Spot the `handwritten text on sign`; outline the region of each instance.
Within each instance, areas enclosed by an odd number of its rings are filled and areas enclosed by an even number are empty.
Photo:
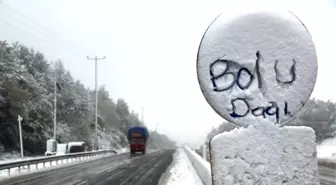
[[[257,58],[255,65],[255,70],[252,72],[248,69],[244,67],[240,68],[237,73],[229,71],[231,64],[238,63],[231,60],[225,60],[219,59],[210,64],[209,69],[214,92],[221,92],[229,90],[236,85],[237,85],[239,89],[244,90],[248,89],[254,80],[256,79],[258,84],[258,88],[263,92],[263,85],[262,78],[260,70],[260,59],[262,58],[261,54],[258,50],[256,53]],[[284,115],[292,117],[293,116],[288,109],[288,103],[286,100],[284,103],[285,105],[283,110],[281,110],[276,102],[269,102],[271,106],[261,107],[251,107],[249,103],[245,97],[241,98],[236,98],[231,100],[232,109],[232,113],[229,114],[233,118],[245,117],[249,113],[255,116],[262,116],[264,119],[267,116],[274,116],[277,123],[279,123],[279,111],[283,111]],[[279,61],[275,59],[274,70],[276,78],[276,83],[279,85],[291,85],[296,79],[296,61],[293,57],[293,64],[289,70],[289,74],[290,78],[288,80],[284,80],[280,79],[280,72],[278,69],[278,65]],[[246,112],[241,113],[237,113],[236,106],[237,103],[244,104]],[[217,82],[223,78],[226,79],[226,83],[219,86]],[[216,66],[225,66],[219,74],[217,68],[216,70]],[[242,76],[247,77],[247,80],[242,80]],[[214,72],[217,71],[217,73]]]

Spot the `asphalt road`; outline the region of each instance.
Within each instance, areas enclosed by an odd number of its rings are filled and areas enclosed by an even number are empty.
[[[172,161],[173,150],[169,150],[167,151],[160,151],[142,155],[131,156],[128,154],[115,155],[95,160],[83,162],[78,164],[70,164],[66,166],[49,170],[42,171],[35,173],[23,175],[0,181],[0,185],[157,185],[161,176],[166,170],[169,165]],[[319,165],[320,185],[336,185],[336,169],[327,166]]]
[[[166,170],[172,161],[174,150],[159,151],[143,155],[130,156],[129,154],[122,154],[85,162],[77,164],[39,172],[15,177],[1,181],[0,184],[7,185],[157,185],[161,176]]]
[[[336,185],[336,169],[335,169],[328,167],[320,165],[319,166],[319,173],[320,185]]]

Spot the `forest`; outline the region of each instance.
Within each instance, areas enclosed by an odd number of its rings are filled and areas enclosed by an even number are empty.
[[[86,141],[92,148],[95,124],[95,91],[85,86],[81,81],[74,79],[69,71],[64,68],[62,61],[58,61],[52,62],[47,60],[42,53],[17,42],[12,44],[5,41],[0,41],[0,110],[0,153],[15,152],[19,151],[19,140],[18,115],[23,118],[22,125],[22,135],[25,155],[37,155],[44,154],[46,147],[46,140],[53,137],[54,79],[57,78],[57,141],[62,143],[72,141]],[[139,119],[138,114],[129,108],[126,101],[122,99],[115,100],[110,97],[108,92],[103,85],[98,88],[98,136],[99,144],[102,149],[109,148],[119,149],[127,147],[128,143],[125,135],[129,127],[137,125],[145,125]],[[171,148],[175,147],[175,143],[166,136],[156,132],[149,132],[152,136],[149,141],[149,147],[154,148]]]

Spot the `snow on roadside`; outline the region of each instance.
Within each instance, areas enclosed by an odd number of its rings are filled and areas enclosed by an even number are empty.
[[[25,157],[23,158],[14,158],[10,159],[0,160],[0,164],[12,162],[15,162],[23,160],[32,159],[37,157]]]
[[[118,149],[115,151],[119,154],[125,153],[129,153],[129,148],[120,148],[122,149]]]
[[[167,170],[163,175],[160,180],[159,185],[203,185],[203,184],[189,159],[187,155],[182,148],[180,148],[176,150],[176,151],[173,155],[173,161],[171,165],[169,166]]]
[[[43,157],[41,156],[24,156],[24,158],[22,159],[19,152],[0,152],[0,164],[11,162],[19,161],[27,159],[32,159],[38,157]]]
[[[336,152],[336,137],[332,138],[326,139],[320,143],[317,147],[317,154],[318,158],[335,158]]]

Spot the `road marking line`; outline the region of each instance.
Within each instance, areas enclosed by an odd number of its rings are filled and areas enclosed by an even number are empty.
[[[114,168],[110,169],[107,171],[105,172],[109,172],[108,173],[116,169],[117,168]]]
[[[65,177],[67,178],[63,178],[60,180],[56,181],[46,184],[49,185],[56,184],[60,182],[63,182],[72,178],[75,176],[79,175],[82,173],[80,172],[78,173],[76,173],[72,175]],[[74,180],[77,181],[82,181],[80,179],[76,179],[78,180]]]
[[[151,172],[152,174],[154,170],[159,166],[165,162],[165,161],[164,157],[163,159],[161,159],[158,161],[156,163],[153,167],[143,174],[141,178],[139,180],[138,178],[136,184],[133,185],[137,185],[141,183],[147,178],[148,178],[149,175],[150,177]]]
[[[86,179],[85,181],[82,181],[76,184],[77,185],[81,185],[87,183]]]
[[[154,161],[158,159],[159,159],[160,156],[150,156],[153,157],[143,164],[139,166],[137,170],[130,174],[129,175],[129,176],[120,183],[120,185],[124,185],[124,184],[128,183],[129,180],[133,177],[135,177],[135,174],[138,174],[147,167]],[[139,179],[142,177],[138,178]]]
[[[65,185],[74,185],[83,181],[78,179],[77,180],[68,182],[69,183],[62,184]]]
[[[94,183],[96,184],[94,185],[106,184],[103,182],[108,182],[109,178],[110,179],[116,178],[115,177],[120,175],[121,174],[125,172],[125,170],[123,169],[119,171],[114,172],[116,173],[110,174],[106,173],[105,175],[98,176],[98,181]]]

